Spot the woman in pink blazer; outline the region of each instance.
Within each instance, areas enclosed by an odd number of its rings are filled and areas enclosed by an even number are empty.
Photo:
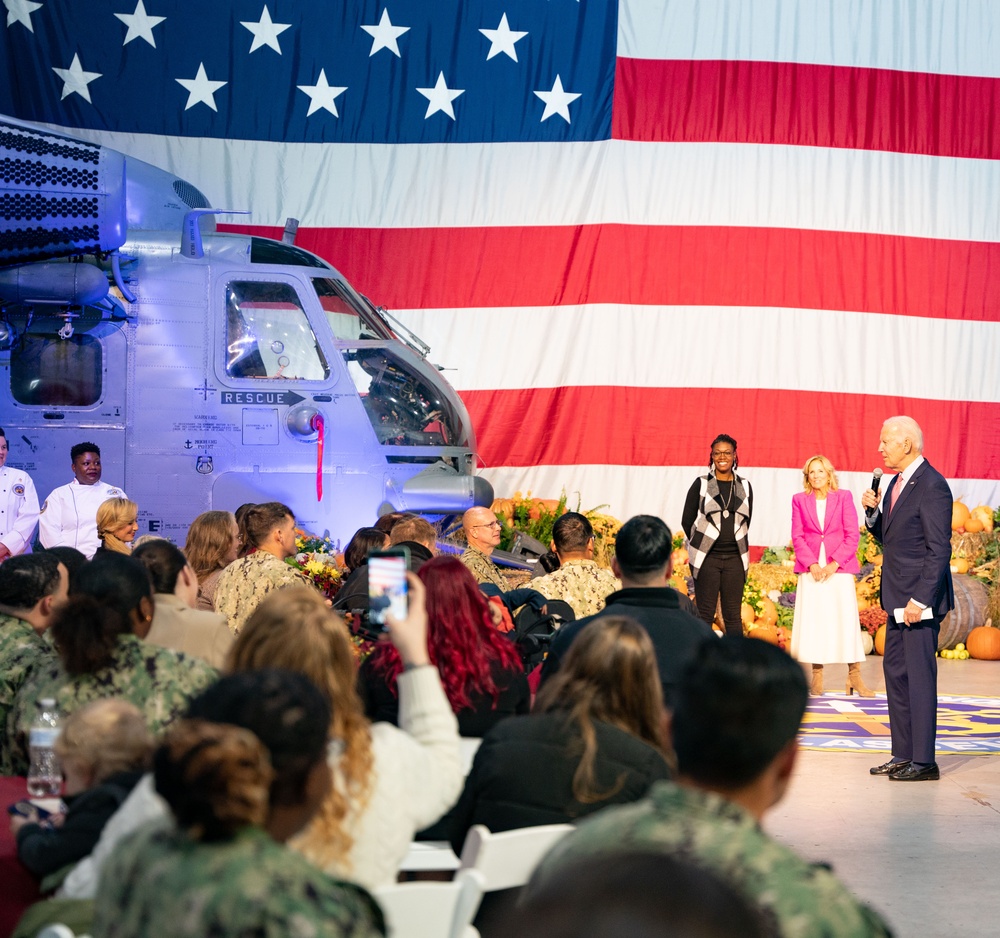
[[[808,459],[803,469],[803,492],[794,495],[792,501],[792,539],[796,557],[795,570],[799,575],[792,633],[791,652],[798,660],[812,663],[812,695],[823,695],[823,664],[845,662],[849,664],[847,694],[857,691],[861,697],[873,697],[874,693],[865,686],[860,676],[860,663],[864,656],[855,588],[854,575],[860,570],[856,555],[859,538],[858,516],[851,493],[839,489],[835,469],[825,456],[817,455]]]

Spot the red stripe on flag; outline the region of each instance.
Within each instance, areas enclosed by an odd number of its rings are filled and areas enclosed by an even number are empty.
[[[1000,125],[994,118],[1000,108],[1000,79],[786,62],[729,61],[643,60],[619,58],[616,66],[612,137],[633,141],[728,142],[845,148],[981,159],[1000,159]]]
[[[695,226],[627,226],[610,224],[585,226],[468,228],[300,228],[296,244],[329,260],[361,291],[388,308],[447,308],[549,306],[587,304],[750,306],[840,310],[979,321],[1000,321],[1000,244],[814,230]],[[221,226],[228,230],[280,238],[281,228],[264,226]]]
[[[827,455],[839,470],[864,471],[881,464],[877,451],[880,427],[887,417],[904,413],[916,419],[925,433],[928,458],[941,473],[951,478],[979,478],[1000,464],[1000,437],[987,428],[1000,426],[1000,404],[924,400],[902,397],[756,389],[572,387],[460,392],[476,428],[479,452],[486,466],[613,464],[650,466],[697,465],[707,462],[707,442],[715,433],[729,433],[740,442],[740,462],[746,467],[798,467],[815,452]],[[979,428],[969,434],[959,428]]]

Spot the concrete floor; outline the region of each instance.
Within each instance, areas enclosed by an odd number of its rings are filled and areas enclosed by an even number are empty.
[[[869,767],[885,760],[875,754],[803,751],[790,792],[765,819],[766,830],[807,859],[829,862],[843,882],[887,919],[898,936],[971,936],[1000,935],[1000,889],[996,889],[996,872],[1000,867],[1000,755],[940,755],[941,781],[901,784],[867,774]],[[1000,662],[940,660],[938,689],[941,694],[1000,696]],[[864,679],[876,692],[885,693],[880,657],[870,655],[862,667]],[[827,688],[840,690],[847,666],[827,666]]]

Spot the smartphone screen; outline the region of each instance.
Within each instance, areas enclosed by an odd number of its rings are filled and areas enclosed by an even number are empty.
[[[400,547],[381,551],[372,551],[368,557],[369,606],[369,619],[371,623],[384,627],[388,612],[399,621],[407,616],[407,590],[406,573],[408,568],[409,554],[408,549]]]

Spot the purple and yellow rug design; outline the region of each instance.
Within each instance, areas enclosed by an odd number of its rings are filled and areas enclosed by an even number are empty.
[[[816,750],[890,752],[890,734],[887,702],[883,693],[869,699],[829,694],[820,697],[810,697],[800,736],[802,748]],[[938,705],[936,751],[940,754],[1000,754],[1000,697],[939,696]]]

